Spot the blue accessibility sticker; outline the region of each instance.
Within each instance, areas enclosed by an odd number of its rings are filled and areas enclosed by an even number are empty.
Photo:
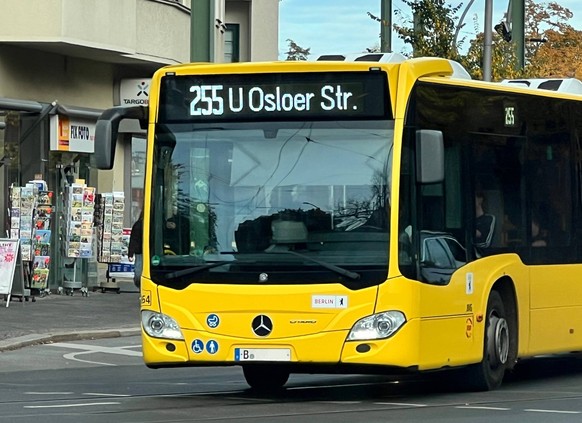
[[[211,354],[215,354],[218,350],[219,349],[218,342],[214,340],[209,340],[206,344],[206,348],[207,352]]]
[[[214,328],[218,327],[220,323],[220,319],[218,315],[215,314],[211,314],[207,316],[207,320],[206,321],[209,328]]]
[[[197,354],[199,354],[203,352],[204,350],[204,343],[202,340],[198,339],[194,339],[192,342],[191,347],[193,352]]]

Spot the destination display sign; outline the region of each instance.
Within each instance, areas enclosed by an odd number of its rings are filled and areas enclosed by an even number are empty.
[[[392,119],[391,115],[386,73],[379,71],[368,71],[364,72],[328,72],[306,73],[195,75],[180,76],[168,75],[163,77],[161,86],[159,119],[160,123],[183,122],[283,120]]]

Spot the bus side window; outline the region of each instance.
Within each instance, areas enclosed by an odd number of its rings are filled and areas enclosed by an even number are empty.
[[[439,231],[443,231],[445,223],[444,208],[444,198],[442,194],[443,189],[441,184],[431,184],[422,186],[422,230]]]

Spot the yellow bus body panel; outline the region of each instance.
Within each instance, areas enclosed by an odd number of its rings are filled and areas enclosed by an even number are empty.
[[[572,265],[552,265],[531,267],[530,273],[531,299],[531,335],[529,345],[529,349],[532,354],[547,354],[568,351],[582,351],[582,266],[574,264]]]

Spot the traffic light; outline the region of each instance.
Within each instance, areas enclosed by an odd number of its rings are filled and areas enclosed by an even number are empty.
[[[494,26],[495,31],[507,42],[510,42],[512,39],[512,35],[507,23],[503,21],[498,24]]]

